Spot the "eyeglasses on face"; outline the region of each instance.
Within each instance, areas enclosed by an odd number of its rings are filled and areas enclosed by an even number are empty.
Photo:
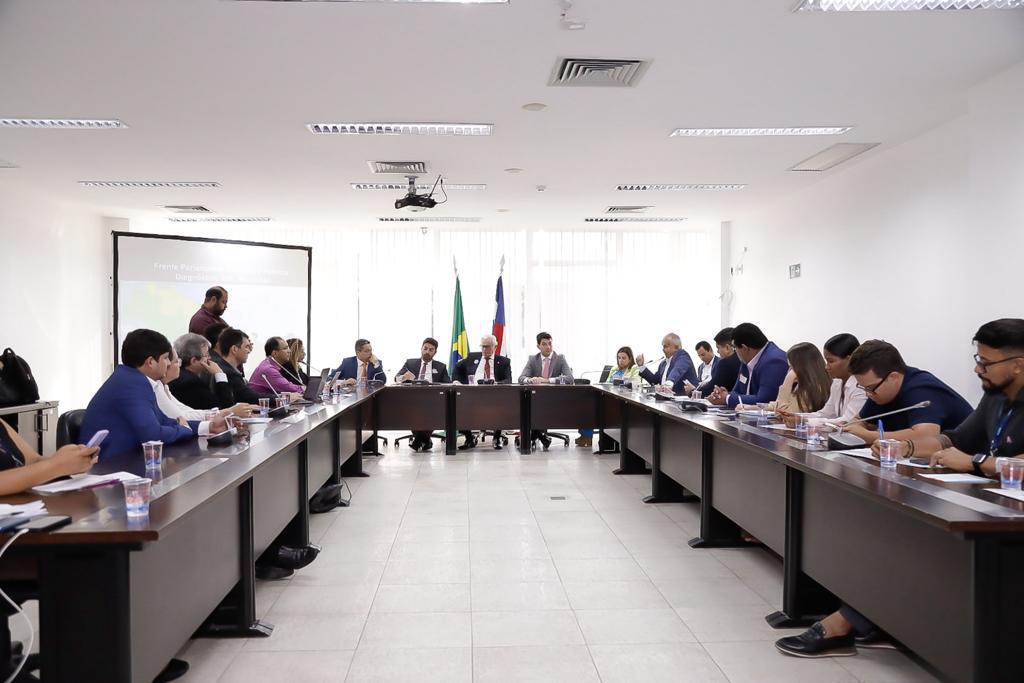
[[[870,387],[858,383],[856,386],[867,393],[875,394],[883,383],[884,384],[892,373],[888,373],[888,374],[876,383]]]
[[[1013,360],[1024,358],[1024,356],[1013,356],[1002,359],[989,361],[984,359],[978,353],[973,356],[977,366],[985,370],[992,366]]]

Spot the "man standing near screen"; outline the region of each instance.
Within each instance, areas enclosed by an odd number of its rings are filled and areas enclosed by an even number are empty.
[[[228,305],[228,292],[222,286],[213,286],[206,291],[204,303],[192,317],[189,324],[189,333],[203,335],[208,327],[214,324],[226,324],[222,317]]]

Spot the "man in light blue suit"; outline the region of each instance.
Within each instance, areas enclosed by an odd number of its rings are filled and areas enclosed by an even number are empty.
[[[147,441],[161,441],[168,444],[195,437],[219,433],[227,429],[223,417],[211,422],[191,422],[184,424],[166,416],[159,410],[151,381],[161,381],[171,363],[171,344],[163,335],[152,330],[140,329],[127,334],[121,350],[122,364],[118,366],[93,397],[86,410],[79,437],[82,443],[87,443],[97,431],[106,429],[110,432],[100,448],[100,460],[116,455],[135,452],[141,457],[141,444]]]
[[[725,393],[724,388],[717,388],[709,399],[713,403],[734,408],[739,404],[753,405],[775,401],[789,368],[786,353],[768,339],[758,327],[751,323],[743,323],[733,328],[733,346],[742,363],[736,383],[731,392]]]
[[[387,379],[382,363],[373,353],[371,342],[365,339],[358,339],[355,343],[354,348],[357,355],[344,358],[342,362],[336,371],[338,378],[350,385],[356,384],[362,381],[379,380],[385,383]]]
[[[641,367],[640,376],[653,385],[666,385],[671,386],[674,393],[679,394],[683,393],[686,382],[697,384],[697,375],[692,361],[688,353],[684,350],[679,336],[674,333],[669,333],[662,339],[662,346],[665,359],[660,364],[656,373],[644,367],[645,362],[643,354],[637,355],[636,360],[637,365]]]

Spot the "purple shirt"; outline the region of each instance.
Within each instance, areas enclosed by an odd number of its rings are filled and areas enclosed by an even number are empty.
[[[271,388],[278,393],[287,392],[294,392],[303,393],[304,387],[300,385],[294,384],[283,375],[280,367],[269,355],[259,364],[250,377],[249,387],[258,392],[267,394],[274,393]]]
[[[217,323],[225,323],[222,318],[213,314],[205,307],[201,307],[192,317],[189,324],[189,332],[203,336],[207,328],[211,325]]]

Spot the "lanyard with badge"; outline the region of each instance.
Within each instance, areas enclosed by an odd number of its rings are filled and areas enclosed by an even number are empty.
[[[994,457],[998,449],[1001,445],[1003,434],[1013,413],[1013,408],[1010,408],[999,421],[997,425],[990,444],[989,454]]]

